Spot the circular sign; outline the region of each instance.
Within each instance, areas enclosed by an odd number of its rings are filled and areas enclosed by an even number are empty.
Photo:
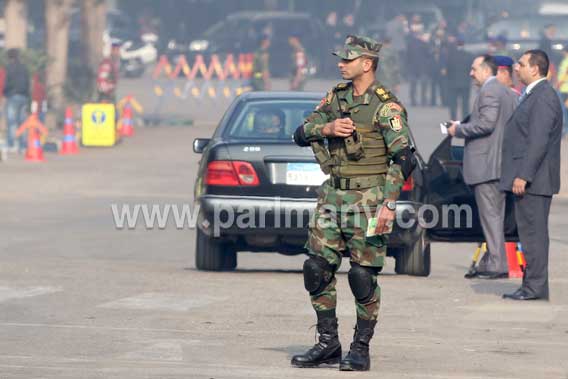
[[[96,110],[92,112],[91,118],[94,124],[99,126],[104,124],[106,120],[106,113],[100,110]]]

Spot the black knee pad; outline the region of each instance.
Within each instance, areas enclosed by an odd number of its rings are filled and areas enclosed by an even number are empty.
[[[355,298],[359,303],[364,304],[370,302],[374,294],[376,287],[377,287],[376,282],[373,281],[373,277],[377,275],[377,268],[360,266],[361,265],[352,262],[352,266],[348,273],[348,279],[350,287]]]
[[[303,266],[304,282],[305,288],[312,296],[317,295],[323,291],[333,278],[333,267],[323,258],[315,256],[312,256],[305,261]]]

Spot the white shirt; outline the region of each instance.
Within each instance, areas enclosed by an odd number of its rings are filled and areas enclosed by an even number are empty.
[[[531,83],[526,87],[525,94],[528,95],[537,84],[547,79],[545,78],[547,77],[543,77],[543,78],[537,80]]]

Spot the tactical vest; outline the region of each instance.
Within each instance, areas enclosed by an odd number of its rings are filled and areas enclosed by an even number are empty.
[[[386,173],[388,169],[387,149],[381,131],[374,125],[376,116],[383,103],[397,100],[392,94],[382,87],[375,85],[371,88],[373,93],[369,99],[369,104],[365,104],[361,101],[350,105],[344,101],[340,101],[343,112],[350,112],[350,117],[355,124],[363,151],[362,157],[356,159],[348,154],[344,138],[338,137],[328,138],[327,148],[323,140],[311,143],[316,158],[323,172],[331,175],[332,179],[337,178],[363,179],[370,176],[379,176]],[[337,98],[348,90],[349,84],[342,83],[335,88],[331,104],[333,112],[333,119],[340,118],[342,113],[339,109],[339,104]],[[359,184],[356,188],[368,188],[378,184],[373,181],[366,181],[361,181],[366,184]]]

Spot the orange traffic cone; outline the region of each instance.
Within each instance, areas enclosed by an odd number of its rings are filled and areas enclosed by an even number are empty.
[[[524,262],[524,258],[520,249],[520,244],[513,242],[508,242],[505,244],[506,250],[509,273],[509,278],[519,278],[523,277],[523,273],[525,264]],[[517,248],[519,244],[519,249]]]
[[[78,154],[78,147],[76,139],[75,130],[73,120],[72,107],[67,107],[65,112],[64,131],[64,135],[61,149],[60,154],[65,155]]]
[[[16,137],[18,137],[27,130],[28,132],[28,145],[25,156],[25,159],[29,161],[40,162],[45,161],[42,148],[39,133],[41,132],[45,137],[47,134],[47,130],[39,120],[37,115],[38,114],[34,113],[29,116],[27,120],[20,126],[16,132]]]
[[[43,154],[43,150],[41,144],[39,136],[35,128],[30,128],[28,135],[28,145],[25,156],[25,159],[29,161],[40,162],[45,161]]]
[[[126,104],[124,107],[122,116],[121,120],[121,124],[119,130],[119,135],[129,137],[134,135],[134,132],[132,116],[132,110],[130,104]]]

